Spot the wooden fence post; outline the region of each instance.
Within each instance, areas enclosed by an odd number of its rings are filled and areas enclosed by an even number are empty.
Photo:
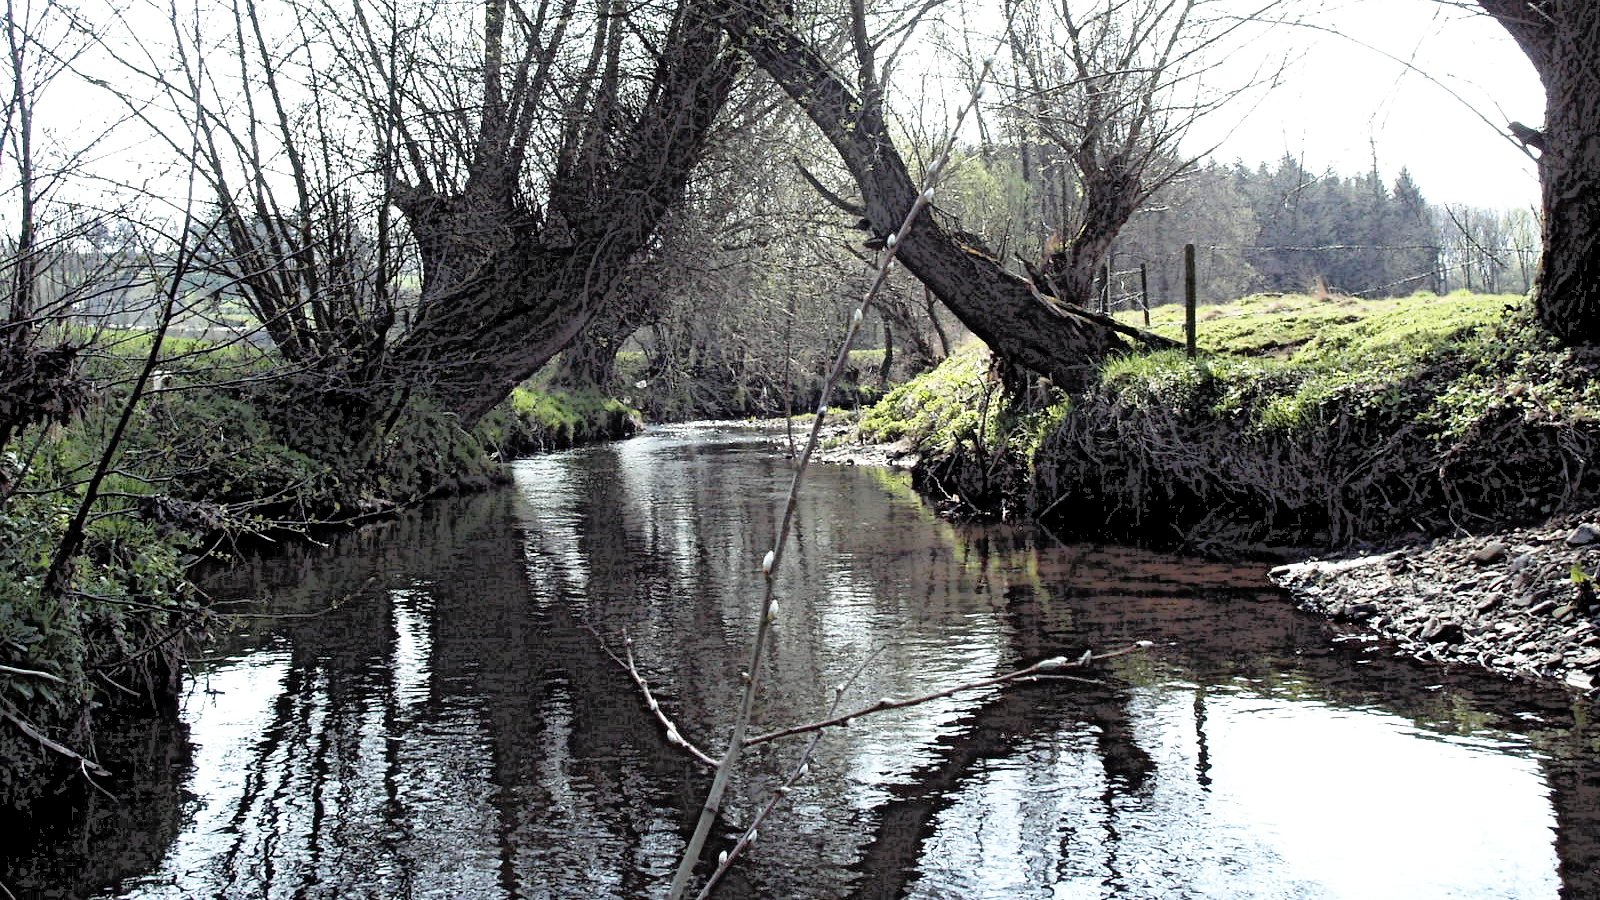
[[[1184,256],[1185,274],[1185,333],[1187,354],[1191,359],[1197,355],[1196,336],[1196,302],[1197,291],[1196,279],[1195,244],[1185,244]]]
[[[1147,270],[1147,263],[1140,263],[1140,285],[1141,301],[1143,309],[1144,324],[1147,328],[1151,325],[1150,316],[1150,308],[1148,291]]]

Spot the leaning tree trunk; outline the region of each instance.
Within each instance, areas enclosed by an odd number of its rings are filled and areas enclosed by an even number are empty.
[[[965,243],[931,216],[923,216],[901,246],[897,256],[908,270],[930,288],[963,324],[1005,361],[1050,376],[1059,386],[1083,385],[1097,360],[1130,346],[1124,336],[1165,347],[1170,342],[1132,329],[1070,303],[1045,300],[1031,283],[1005,270],[999,260]],[[715,0],[724,28],[806,113],[837,151],[862,192],[864,214],[877,234],[895,233],[916,200],[919,189],[892,143],[880,105],[857,98],[773,5],[756,0]]]
[[[638,118],[621,134],[600,135],[617,147],[550,186],[552,215],[540,215],[523,198],[520,172],[501,163],[506,149],[490,139],[476,156],[462,191],[451,193],[424,186],[395,188],[393,200],[408,219],[423,267],[422,295],[412,328],[394,347],[389,362],[398,381],[430,394],[469,427],[578,336],[629,272],[669,209],[679,201],[735,80],[739,62],[723,45],[718,31],[695,4],[688,4],[668,49],[660,53],[657,76]],[[549,223],[560,214],[562,228]]]
[[[593,389],[604,392],[611,389],[616,378],[616,361],[618,353],[631,335],[648,324],[656,305],[654,292],[642,287],[639,279],[629,279],[617,287],[613,295],[571,343],[563,350],[554,382],[557,386],[578,390]]]
[[[483,216],[445,198],[432,197],[403,205],[417,239],[425,270],[424,301],[412,327],[394,347],[387,364],[400,383],[417,386],[470,426],[571,342],[595,314],[626,265],[626,256],[544,246],[533,226],[514,222],[500,229],[475,231],[465,223]],[[454,239],[473,234],[479,244],[477,257],[468,270],[452,270],[444,262],[454,256]],[[495,234],[491,246],[484,248],[485,234]]]
[[[1480,0],[1480,5],[1507,29],[1529,58],[1540,77],[1547,95],[1546,124],[1542,134],[1529,129],[1520,135],[1542,151],[1539,162],[1543,209],[1543,254],[1537,278],[1536,307],[1541,324],[1567,344],[1600,344],[1600,6],[1589,0]]]

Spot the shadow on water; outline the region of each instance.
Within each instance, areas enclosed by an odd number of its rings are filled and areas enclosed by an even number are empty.
[[[724,887],[727,897],[1600,897],[1600,766],[1588,707],[1561,693],[1413,664],[1293,611],[1255,567],[1233,567],[1120,548],[1065,546],[1030,530],[953,527],[934,518],[898,476],[876,470],[820,469],[799,510],[793,567],[780,576],[781,613],[757,729],[817,717],[832,686],[855,677],[851,703],[918,694],[1053,655],[1153,641],[1149,650],[1097,664],[1092,684],[1059,680],[958,696],[828,732],[811,769]],[[761,588],[759,568],[790,472],[753,431],[677,427],[626,442],[519,462],[516,490],[448,502],[331,544],[242,560],[212,586],[217,597],[263,602],[274,618],[246,619],[193,678],[180,723],[131,723],[109,747],[123,803],[104,803],[6,861],[5,883],[21,897],[633,897],[659,894],[708,777],[667,745],[624,674],[599,652],[589,624],[618,646],[624,634],[663,705],[691,740],[712,751],[723,741]],[[791,745],[752,752],[727,810],[742,821],[796,751]]]

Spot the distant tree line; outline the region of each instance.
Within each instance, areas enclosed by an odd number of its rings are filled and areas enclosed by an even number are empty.
[[[1196,243],[1201,273],[1199,291],[1202,302],[1219,302],[1256,292],[1333,292],[1368,297],[1404,296],[1423,291],[1442,293],[1460,289],[1484,292],[1527,293],[1537,277],[1540,249],[1540,225],[1535,209],[1491,209],[1459,204],[1431,204],[1405,168],[1389,183],[1376,170],[1350,177],[1334,171],[1313,172],[1287,154],[1275,164],[1201,163],[1165,185],[1135,213],[1109,250],[1109,299],[1113,307],[1139,303],[1142,265],[1152,305],[1182,300],[1182,246]],[[1004,160],[1005,152],[991,152],[991,159]],[[1016,249],[1020,257],[1036,251]]]

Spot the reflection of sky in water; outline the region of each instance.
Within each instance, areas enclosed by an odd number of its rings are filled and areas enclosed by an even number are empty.
[[[408,589],[399,589],[391,592],[393,625],[395,634],[392,668],[393,690],[397,704],[404,706],[413,706],[426,701],[428,694],[429,666],[428,653],[431,643],[431,607],[424,592]]]
[[[1138,691],[1132,702],[1138,744],[1155,760],[1157,775],[1141,790],[1131,791],[1107,777],[1092,729],[1078,725],[1027,744],[971,774],[923,847],[923,875],[910,896],[1019,898],[1142,897],[1308,897],[1365,900],[1446,897],[1555,898],[1560,888],[1552,839],[1555,822],[1538,764],[1499,741],[1438,737],[1392,715],[1233,692],[1210,692],[1197,702],[1195,689],[1172,685]],[[1204,772],[1197,711],[1203,716]]]
[[[641,669],[692,734],[721,749],[761,585],[757,565],[773,521],[750,521],[787,490],[787,467],[761,455],[704,451],[695,429],[668,429],[620,445],[518,462],[516,512],[460,528],[449,549],[426,547],[391,575],[388,588],[329,631],[306,630],[200,677],[183,710],[195,743],[190,820],[156,872],[125,883],[126,896],[636,897],[672,870],[684,816],[704,788],[574,618],[591,618],[611,636],[629,628]],[[1388,712],[1295,698],[1333,692],[1311,675],[1270,697],[1245,676],[1199,695],[1177,653],[1148,659],[1156,687],[1107,686],[1088,699],[1066,684],[1017,697],[994,688],[866,718],[825,736],[811,771],[773,820],[728,896],[829,897],[847,894],[861,859],[902,860],[910,897],[1550,897],[1558,891],[1550,791],[1523,738],[1442,738]],[[823,469],[802,512],[759,717],[761,730],[817,717],[838,685],[870,656],[843,709],[989,677],[1033,653],[1117,641],[1157,626],[1208,636],[1193,643],[1223,657],[1284,653],[1285,610],[1242,646],[1217,638],[1223,612],[1185,599],[1173,609],[1125,592],[1159,582],[1136,554],[1082,550],[976,553],[867,472]],[[795,744],[754,753],[726,809],[737,819],[762,799],[754,789],[793,756]]]
[[[574,508],[580,499],[580,484],[571,476],[565,456],[538,456],[513,463],[520,485],[537,485],[537,492],[529,491],[519,511],[529,525],[525,532],[529,545],[526,559],[530,577],[536,584],[549,589],[538,594],[539,600],[547,603],[559,596],[573,599],[583,597],[590,575],[586,558],[581,549],[579,525]]]
[[[193,740],[192,774],[187,784],[197,795],[190,807],[190,822],[169,850],[158,871],[129,883],[128,897],[188,897],[207,881],[216,851],[231,840],[232,821],[253,774],[239,759],[241,751],[252,744],[271,724],[271,709],[289,670],[287,654],[277,650],[266,650],[242,660],[221,664],[196,678],[183,703],[183,718],[189,723]]]

